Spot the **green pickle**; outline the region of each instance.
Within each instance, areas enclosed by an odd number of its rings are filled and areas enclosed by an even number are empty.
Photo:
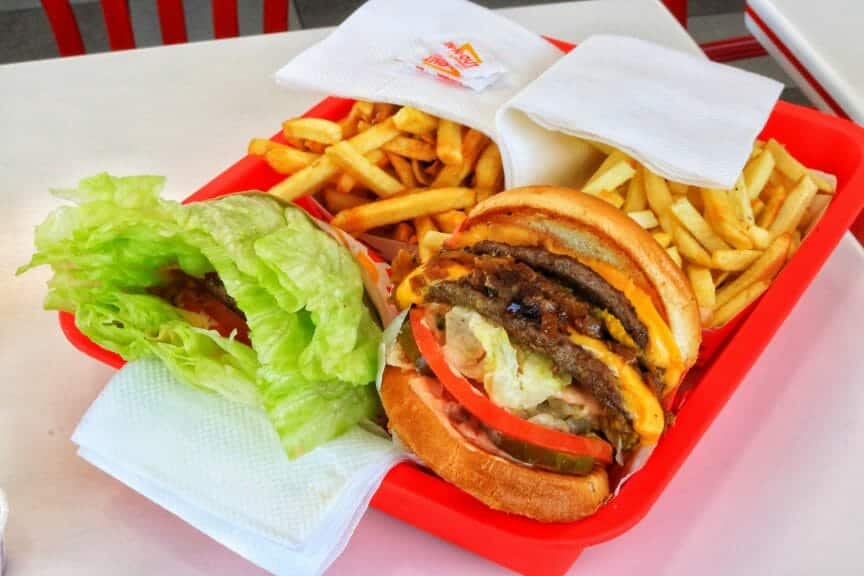
[[[594,469],[594,461],[593,457],[571,455],[536,446],[501,435],[496,435],[495,442],[500,449],[519,461],[543,469],[558,473],[578,475],[587,475]]]

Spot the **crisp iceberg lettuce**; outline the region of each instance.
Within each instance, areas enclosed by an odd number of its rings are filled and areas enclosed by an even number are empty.
[[[336,436],[379,410],[373,384],[381,332],[364,301],[364,290],[359,268],[348,251],[320,229],[299,209],[284,206],[265,194],[234,195],[207,202],[182,205],[158,197],[165,179],[149,176],[118,178],[103,174],[82,181],[77,188],[54,193],[77,204],[58,208],[36,231],[36,255],[18,273],[39,265],[50,265],[54,272],[45,302],[45,308],[75,312],[77,327],[96,343],[130,360],[148,356],[159,357],[177,377],[190,384],[266,410],[289,455],[297,456]],[[149,292],[164,281],[163,270],[173,266],[196,278],[215,271],[246,318],[252,347],[190,322],[189,315]]]
[[[513,410],[530,410],[570,385],[570,378],[555,374],[550,358],[518,348],[511,343],[506,331],[476,312],[463,307],[454,307],[447,313],[448,343],[454,335],[450,333],[450,326],[457,326],[466,332],[458,338],[457,348],[470,350],[479,346],[482,351],[474,356],[480,357],[481,369],[479,374],[489,398],[497,405]],[[468,364],[469,371],[464,370],[465,359],[457,359],[459,370],[468,375],[477,371]]]

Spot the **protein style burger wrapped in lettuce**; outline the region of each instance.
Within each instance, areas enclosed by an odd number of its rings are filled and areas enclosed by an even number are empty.
[[[46,309],[74,312],[77,326],[90,340],[130,361],[148,356],[159,357],[179,379],[189,384],[265,410],[290,457],[299,456],[380,411],[374,385],[380,326],[366,303],[362,275],[350,252],[320,228],[301,210],[263,194],[241,194],[185,205],[159,198],[165,179],[153,176],[119,178],[104,174],[83,180],[76,189],[53,192],[76,203],[56,209],[36,230],[36,255],[18,273],[47,264],[54,272],[45,302]]]

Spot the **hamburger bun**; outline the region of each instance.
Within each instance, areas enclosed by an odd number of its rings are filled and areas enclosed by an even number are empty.
[[[609,484],[606,471],[598,467],[586,476],[558,474],[522,465],[478,448],[455,429],[447,417],[438,382],[413,370],[387,366],[384,372],[381,388],[382,401],[389,418],[391,431],[435,473],[494,509],[525,516],[544,522],[571,522],[594,513],[609,497]]]

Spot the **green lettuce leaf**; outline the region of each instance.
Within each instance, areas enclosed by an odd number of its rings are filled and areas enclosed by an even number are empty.
[[[379,407],[373,384],[381,332],[366,304],[360,270],[350,253],[315,225],[301,210],[285,206],[265,194],[235,195],[185,206],[159,197],[165,179],[152,176],[118,178],[103,174],[82,181],[77,188],[54,193],[77,204],[56,209],[36,231],[36,255],[19,273],[39,265],[50,265],[54,272],[45,301],[45,308],[75,312],[77,327],[93,341],[131,361],[148,355],[160,358],[176,376],[187,383],[266,410],[289,456],[298,456],[375,414]],[[176,266],[196,278],[215,271],[247,319],[252,347],[194,325],[187,314],[147,291],[163,282],[163,269]]]

